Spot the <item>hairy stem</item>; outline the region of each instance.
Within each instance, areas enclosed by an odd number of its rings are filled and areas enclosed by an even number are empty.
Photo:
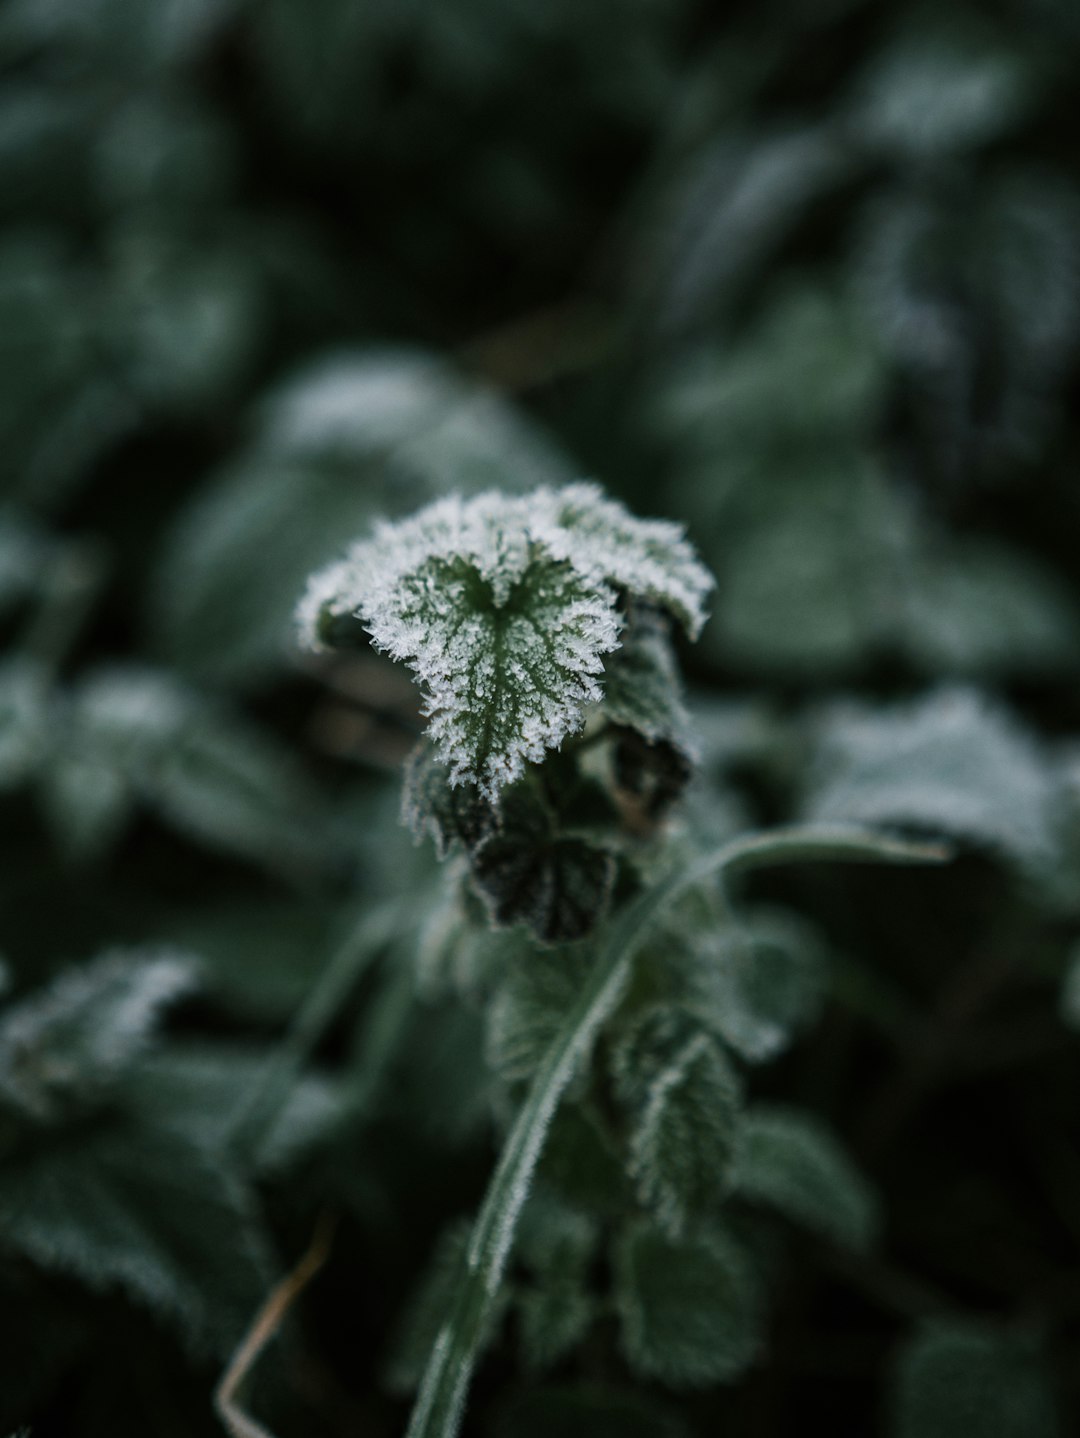
[[[690,867],[679,870],[632,902],[612,924],[579,996],[542,1061],[502,1152],[470,1237],[465,1274],[433,1347],[405,1438],[450,1438],[457,1432],[477,1355],[511,1250],[517,1224],[554,1112],[579,1064],[585,1061],[597,1032],[617,1004],[630,973],[633,956],[649,928],[669,902],[714,874],[728,875],[766,865],[827,860],[898,863],[939,863],[949,858],[948,850],[936,845],[909,843],[867,831],[837,826],[807,826],[749,835],[719,847]]]

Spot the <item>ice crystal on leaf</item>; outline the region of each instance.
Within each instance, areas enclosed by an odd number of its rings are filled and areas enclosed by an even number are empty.
[[[331,645],[350,622],[362,624],[378,648],[410,665],[424,690],[430,737],[454,784],[472,782],[488,800],[581,726],[586,707],[601,701],[604,657],[618,647],[622,623],[621,596],[632,595],[667,611],[695,637],[705,619],[703,603],[713,583],[675,523],[638,520],[589,483],[540,490],[523,497],[487,492],[465,501],[455,496],[436,502],[405,522],[379,524],[371,538],[355,544],[345,559],[314,575],[298,612],[302,636],[314,648]]]

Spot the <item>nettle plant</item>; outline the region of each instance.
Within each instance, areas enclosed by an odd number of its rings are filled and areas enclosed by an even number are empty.
[[[676,524],[635,518],[590,483],[511,496],[493,492],[438,501],[404,522],[385,523],[312,579],[298,612],[303,641],[318,650],[369,643],[410,667],[423,692],[427,732],[406,768],[403,809],[406,824],[457,864],[453,917],[426,944],[488,1008],[488,1057],[502,1093],[506,1137],[490,1187],[471,1230],[448,1233],[390,1362],[390,1380],[419,1386],[409,1438],[455,1433],[477,1358],[513,1308],[527,1368],[543,1372],[614,1318],[622,1358],[640,1377],[690,1389],[736,1379],[757,1357],[762,1341],[770,1225],[793,1220],[830,1241],[861,1248],[873,1239],[874,1200],[849,1158],[816,1120],[794,1109],[746,1103],[738,1064],[772,1057],[813,1010],[819,976],[793,917],[734,909],[729,889],[735,874],[757,866],[820,859],[937,862],[944,851],[864,829],[832,824],[747,834],[710,849],[674,818],[696,757],[673,644],[677,632],[696,639],[714,581]]]

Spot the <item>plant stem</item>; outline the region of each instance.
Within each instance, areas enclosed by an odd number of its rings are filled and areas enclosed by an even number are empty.
[[[665,905],[717,872],[726,876],[765,865],[826,860],[899,863],[939,863],[949,858],[949,851],[937,845],[913,844],[855,828],[807,826],[749,835],[721,846],[690,867],[675,872],[631,903],[614,922],[582,989],[540,1065],[507,1139],[471,1234],[465,1272],[447,1320],[436,1337],[405,1438],[452,1438],[459,1426],[472,1373],[515,1236],[516,1227],[553,1115],[578,1065],[586,1059],[597,1032],[617,1004],[630,973],[633,955]]]

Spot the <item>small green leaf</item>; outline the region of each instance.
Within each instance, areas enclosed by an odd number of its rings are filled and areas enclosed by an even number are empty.
[[[558,944],[581,939],[606,915],[616,875],[613,854],[581,838],[559,834],[545,807],[528,790],[505,791],[499,807],[498,825],[479,843],[469,859],[472,882],[495,925],[525,924],[543,943]]]
[[[636,605],[622,636],[621,647],[605,661],[603,714],[616,729],[617,739],[614,755],[614,772],[617,788],[636,802],[648,819],[658,818],[686,786],[697,751],[690,737],[690,725],[666,619],[659,612]]]
[[[734,1183],[737,1193],[746,1199],[772,1207],[796,1223],[836,1243],[859,1251],[872,1245],[878,1226],[877,1202],[868,1184],[828,1129],[811,1115],[777,1106],[758,1105],[745,1113]]]
[[[522,1359],[527,1370],[534,1373],[548,1370],[581,1343],[598,1313],[599,1304],[576,1276],[556,1276],[544,1284],[527,1286],[518,1296],[516,1305],[519,1319]]]
[[[953,1438],[964,1433],[976,1438],[1053,1438],[1062,1431],[1057,1417],[1051,1374],[1037,1341],[1025,1335],[1001,1331],[960,1320],[939,1320],[928,1324],[905,1345],[899,1356],[892,1397],[890,1431],[894,1438]]]
[[[796,915],[780,910],[757,909],[748,913],[736,931],[715,922],[692,937],[696,960],[690,979],[692,1008],[747,1062],[770,1061],[789,1045],[797,1032],[815,1017],[822,1003],[825,962],[820,941],[813,927]]]
[[[674,1234],[681,1232],[689,1220],[702,1215],[719,1203],[729,1189],[738,1137],[740,1098],[738,1081],[713,1035],[682,1010],[659,1006],[646,1012],[615,1055],[615,1068],[620,1088],[633,1104],[629,1144],[630,1168],[642,1202],[653,1210],[660,1223]]]
[[[520,953],[506,956],[496,995],[488,1006],[487,1053],[489,1064],[509,1083],[530,1079],[579,995],[587,971],[589,956],[577,948],[546,950],[525,942]]]
[[[756,1280],[743,1253],[730,1238],[717,1232],[676,1241],[641,1223],[626,1230],[615,1251],[616,1297],[620,1315],[622,1349],[634,1372],[679,1388],[704,1387],[738,1378],[752,1363],[759,1349],[760,1304]]]

